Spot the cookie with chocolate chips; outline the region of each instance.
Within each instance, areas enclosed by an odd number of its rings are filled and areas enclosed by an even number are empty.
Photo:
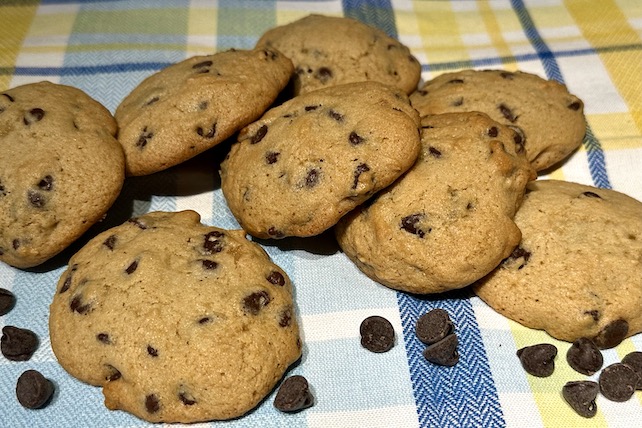
[[[50,309],[50,333],[52,349],[63,368],[80,380],[103,388],[106,406],[110,409],[121,409],[152,422],[193,422],[233,418],[243,415],[257,405],[276,385],[288,367],[301,356],[301,345],[292,297],[292,286],[285,272],[272,262],[260,246],[247,240],[243,231],[219,229],[201,224],[199,215],[191,210],[174,213],[155,212],[138,217],[98,235],[71,258],[68,268],[60,277]]]
[[[516,132],[494,121],[482,113],[455,113],[422,117],[422,151],[415,165],[392,185],[380,192],[371,203],[366,203],[341,219],[335,229],[337,240],[346,255],[370,278],[391,288],[414,293],[435,293],[464,287],[487,274],[511,253],[520,240],[520,232],[512,219],[521,200],[527,182],[535,177],[535,173],[526,159],[521,145],[515,142]]]
[[[474,286],[474,290],[484,301],[501,314],[528,327],[544,330],[557,339],[573,342],[586,337],[600,348],[612,348],[627,337],[642,332],[642,203],[626,195],[613,190],[597,188],[576,183],[553,180],[539,180],[529,184],[524,200],[514,219],[522,234],[522,240],[513,253],[493,272]]]
[[[0,145],[2,152],[0,156],[0,261],[19,268],[29,268],[43,263],[63,250],[103,217],[120,193],[124,180],[124,158],[122,150],[115,137],[117,130],[116,122],[108,110],[80,89],[48,82],[40,82],[16,87],[0,93]]]
[[[221,187],[230,209],[243,228],[256,237],[264,238],[303,237],[317,235],[331,227],[345,214],[391,183],[413,164],[419,153],[419,117],[402,91],[377,82],[359,82],[321,89],[298,96],[269,111],[259,120],[244,128],[221,166]]]
[[[498,70],[464,70],[457,72],[443,74],[427,82],[418,90],[411,95],[411,102],[421,115],[451,112],[478,111],[486,113],[493,119],[516,130],[526,151],[528,159],[536,170],[541,171],[563,160],[581,145],[586,131],[586,122],[583,112],[583,102],[577,97],[569,93],[565,86],[555,81],[543,79],[536,75],[523,72],[510,72]]]
[[[289,80],[293,70],[292,62],[274,49],[257,49],[253,50],[231,50],[211,55],[193,57],[169,66],[145,79],[123,100],[116,110],[115,115],[120,129],[118,138],[125,152],[127,173],[131,175],[147,175],[170,167],[187,160],[227,139],[244,126],[258,118],[274,101]]]
[[[394,86],[409,94],[416,89],[420,78],[421,68],[420,64],[407,47],[384,32],[354,19],[313,14],[287,24],[270,29],[257,41],[257,47],[276,48],[291,59],[295,67],[293,82],[294,93],[299,94],[330,86],[361,81],[376,81]]]

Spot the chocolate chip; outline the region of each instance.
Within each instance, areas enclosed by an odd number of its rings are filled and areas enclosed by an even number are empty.
[[[599,390],[598,384],[596,382],[588,381],[569,381],[562,387],[562,395],[571,408],[582,417],[589,418],[593,417],[597,412],[597,406],[595,401]]]
[[[284,328],[290,325],[291,324],[292,316],[292,312],[290,308],[287,308],[281,312],[279,316],[279,326]]]
[[[386,352],[393,348],[395,341],[395,333],[392,324],[386,319],[380,316],[370,316],[362,321],[360,326],[361,344],[364,348],[372,352],[379,353]]]
[[[198,324],[202,324],[200,325],[206,324],[212,322],[212,319],[209,317],[203,317],[198,320]]]
[[[589,338],[581,338],[573,342],[573,343],[567,352],[566,357],[569,366],[578,372],[589,376],[595,373],[602,367],[603,361],[603,357],[600,351],[594,343]]]
[[[642,390],[642,352],[637,351],[633,351],[628,354],[622,359],[622,363],[632,368],[637,375],[638,379],[636,389]]]
[[[43,109],[39,108],[33,108],[23,116],[23,122],[25,125],[29,125],[35,122],[42,120],[45,115],[45,111]]]
[[[628,321],[621,319],[619,319],[610,323],[605,327],[593,338],[593,342],[601,349],[613,348],[622,342],[627,335],[629,330]]]
[[[180,391],[182,392],[179,392],[178,396],[181,402],[185,405],[189,406],[193,405],[197,402],[192,395],[184,391]]]
[[[517,351],[517,355],[522,365],[526,372],[534,376],[541,377],[548,377],[553,373],[555,366],[554,360],[557,354],[557,349],[554,345],[543,343],[522,348]]]
[[[20,240],[18,239],[14,239],[12,242],[12,246],[14,250],[17,250],[20,246]]]
[[[148,227],[143,221],[138,218],[131,218],[126,222],[134,224],[139,228],[143,230],[146,230]]]
[[[44,197],[41,193],[35,191],[29,190],[27,193],[27,197],[30,204],[35,207],[37,208],[41,208],[45,205],[46,201]]]
[[[53,383],[36,370],[27,370],[21,374],[17,381],[16,388],[16,395],[17,399],[22,406],[29,409],[39,409],[45,407],[50,401],[55,389]]]
[[[431,155],[436,158],[440,158],[442,155],[441,151],[434,147],[430,146],[428,149],[430,155]]]
[[[268,164],[273,164],[277,162],[280,154],[279,152],[268,151],[265,156],[266,162]]]
[[[354,131],[350,133],[349,138],[349,142],[353,145],[358,145],[364,142],[364,138],[360,136],[355,132]]]
[[[107,247],[108,249],[113,250],[117,239],[116,235],[110,235],[103,243],[103,245]]]
[[[582,107],[582,103],[579,101],[575,101],[568,105],[568,108],[572,110],[577,111]]]
[[[359,181],[360,175],[365,172],[370,171],[370,169],[368,165],[364,163],[362,163],[357,166],[354,173],[354,179],[352,187],[352,189],[356,189]]]
[[[586,197],[593,198],[602,199],[599,195],[595,193],[590,191],[587,191],[580,194]]]
[[[120,379],[122,376],[121,372],[114,367],[110,365],[106,365],[106,366],[108,370],[108,374],[104,378],[108,381],[114,381]]]
[[[344,120],[344,116],[341,114],[331,109],[331,110],[328,111],[328,115],[333,119],[339,122],[341,122]]]
[[[10,291],[6,289],[0,287],[0,316],[4,315],[11,311],[15,305],[16,301],[14,294]]]
[[[512,110],[504,104],[503,103],[498,106],[499,110],[504,117],[508,120],[513,123],[517,120],[518,116],[515,116]]]
[[[59,292],[61,294],[67,291],[71,285],[72,281],[72,275],[77,269],[77,264],[74,264],[69,268],[67,276],[63,283],[63,284]]]
[[[417,226],[419,222],[425,218],[425,214],[417,213],[416,214],[412,214],[402,218],[400,228],[412,234],[419,236],[420,238],[424,238],[425,234],[424,230],[423,230]],[[429,233],[431,230],[429,228]]]
[[[523,268],[528,262],[531,256],[531,252],[518,245],[513,251],[510,256],[506,260],[506,262],[510,261],[514,261],[519,263],[518,270]]]
[[[317,185],[319,180],[319,171],[316,169],[310,169],[307,173],[305,180],[305,186],[309,188],[311,188]]]
[[[266,291],[258,291],[260,292],[255,292],[247,296],[243,299],[243,306],[244,310],[252,315],[256,315],[260,312],[262,308],[268,305],[271,300],[270,294]]]
[[[88,313],[91,309],[91,304],[87,303],[88,304],[83,304],[82,299],[80,295],[77,295],[71,300],[70,305],[70,309],[74,312],[76,312],[80,314],[84,314]]]
[[[1,352],[8,360],[15,361],[26,361],[30,359],[38,347],[39,342],[36,334],[29,330],[11,326],[5,326],[2,330],[2,335],[0,339],[0,348]]]
[[[51,175],[47,175],[41,179],[37,185],[40,189],[45,191],[49,191],[52,189],[53,185],[53,178]]]
[[[417,321],[415,329],[415,332],[420,341],[427,345],[433,344],[443,339],[450,334],[454,332],[454,325],[449,316],[447,311],[437,308],[439,309],[434,309],[422,315]]]
[[[5,186],[0,182],[0,196],[6,196],[7,193],[6,190]]]
[[[161,99],[157,96],[155,96],[149,100],[144,104],[147,106],[155,103]]]
[[[599,321],[601,315],[599,310],[588,310],[590,311],[585,311],[584,314],[589,315],[590,315],[595,322]]]
[[[141,149],[144,148],[154,135],[154,133],[150,131],[147,130],[149,129],[145,126],[140,134],[138,139],[136,142],[135,146]]]
[[[263,124],[251,138],[250,141],[251,144],[256,144],[262,140],[264,138],[268,131],[268,126]]]
[[[207,101],[200,101],[198,105],[198,109],[202,111],[207,109],[209,104],[209,102]]]
[[[135,260],[125,269],[125,272],[129,275],[130,275],[136,271],[138,267],[138,262],[139,261]]]
[[[153,357],[158,357],[158,350],[150,345],[148,345],[146,349],[148,354],[149,355]]]
[[[224,237],[224,233],[215,230],[208,233],[204,236],[204,241],[203,246],[205,250],[209,253],[220,253],[223,249],[223,244],[220,238]]]
[[[284,381],[279,388],[274,400],[274,407],[281,411],[290,413],[300,411],[306,408],[311,407],[314,403],[314,398],[311,392],[306,378],[300,375],[294,375],[284,380]]]
[[[517,126],[513,125],[508,125],[515,133],[513,139],[516,145],[516,153],[520,153],[524,150],[524,146],[526,142],[526,138],[525,134],[521,128]]]
[[[457,107],[463,105],[464,101],[463,97],[459,97],[451,102],[451,105],[455,107]]]
[[[285,284],[285,277],[278,271],[272,271],[266,278],[269,282],[275,285],[282,286],[286,285]]]
[[[325,67],[321,67],[314,73],[314,77],[320,81],[323,84],[327,83],[333,76],[332,72],[329,68]]]
[[[498,136],[498,131],[497,127],[493,126],[488,129],[487,133],[489,137],[493,138]]]
[[[213,64],[214,63],[210,60],[207,60],[200,62],[193,65],[192,68],[193,69],[200,69],[212,66]]]
[[[216,261],[204,259],[202,260],[201,260],[203,268],[209,270],[213,270],[217,268],[218,264]]]
[[[98,333],[96,336],[97,340],[105,344],[110,344],[112,343],[110,338],[108,334],[106,333]]]
[[[454,366],[459,361],[458,344],[458,340],[456,334],[450,334],[441,340],[428,346],[423,352],[423,355],[426,360],[434,364],[450,367]]]
[[[630,399],[634,393],[638,382],[638,377],[634,370],[628,365],[620,363],[615,363],[608,366],[601,371],[598,381],[601,393],[607,400],[618,402],[624,402]]]
[[[285,234],[281,231],[277,229],[273,226],[269,227],[267,232],[268,234],[269,235],[275,238],[281,238],[285,236]]]
[[[306,112],[313,111],[319,108],[321,106],[317,105],[308,105],[310,106],[305,106],[304,109]]]
[[[196,128],[196,133],[200,136],[204,138],[212,138],[215,136],[216,130],[216,125],[218,125],[214,122],[208,129],[204,129],[204,128],[200,126]]]
[[[150,394],[146,396],[145,401],[145,407],[148,413],[155,413],[159,411],[160,409],[160,403],[158,397],[154,394]]]

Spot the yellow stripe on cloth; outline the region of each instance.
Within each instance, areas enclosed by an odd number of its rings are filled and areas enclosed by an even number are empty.
[[[2,19],[3,25],[0,25],[0,68],[5,68],[10,69],[14,67],[23,42],[29,30],[38,5],[38,1],[24,1],[24,2],[2,7]],[[12,74],[0,74],[0,90],[4,90],[9,88],[12,77]]]

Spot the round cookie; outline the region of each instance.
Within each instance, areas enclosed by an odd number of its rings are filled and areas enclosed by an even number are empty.
[[[175,213],[154,212],[130,220],[95,237],[72,258],[68,268],[61,276],[50,309],[49,327],[52,348],[60,364],[73,376],[92,385],[102,386],[108,409],[122,409],[151,422],[194,422],[238,417],[255,407],[273,388],[290,365],[301,356],[301,345],[292,297],[292,286],[285,272],[273,263],[260,246],[247,240],[243,231],[221,229],[200,224],[200,216],[192,210]]]
[[[361,81],[378,81],[398,88],[409,94],[416,89],[420,78],[421,66],[408,48],[382,31],[350,18],[325,16],[313,14],[293,22],[268,30],[257,43],[258,47],[264,46],[278,49],[293,61],[296,73],[293,80],[295,94],[304,93],[330,86]]]
[[[489,305],[501,314],[530,328],[542,329],[555,338],[571,342],[584,337],[592,339],[600,348],[611,348],[627,337],[642,331],[642,203],[619,192],[564,181],[544,180],[529,184],[523,203],[515,217],[515,221],[522,232],[522,241],[512,254],[492,273],[474,285],[474,291]]]
[[[528,159],[536,170],[541,171],[563,160],[582,144],[586,130],[586,122],[583,112],[583,101],[569,93],[565,86],[555,81],[543,79],[536,75],[522,72],[511,72],[496,70],[464,70],[457,72],[443,74],[427,82],[417,91],[411,95],[411,102],[421,115],[453,112],[478,111],[486,113],[493,119],[505,125],[515,127],[522,137]]]
[[[409,104],[407,96],[399,90],[376,82],[359,82],[326,88],[301,95],[269,111],[258,121],[243,129],[221,166],[221,188],[231,211],[244,229],[254,236],[262,238],[305,237],[319,234],[334,225],[341,217],[381,189],[389,185],[413,164],[419,152],[418,114]]]
[[[163,69],[144,80],[123,100],[116,110],[115,117],[120,128],[118,138],[123,147],[126,157],[126,170],[129,175],[147,175],[176,165],[222,142],[244,126],[258,118],[272,104],[289,80],[293,70],[291,61],[273,49],[257,49],[253,50],[230,50],[212,55],[192,57]]]
[[[107,212],[119,194],[124,181],[124,158],[122,150],[116,139],[117,126],[115,120],[106,108],[79,89],[49,82],[40,82],[16,87],[0,93],[0,145],[2,152],[0,159],[0,260],[15,267],[26,268],[39,265],[57,254],[78,238]]]
[[[463,287],[486,275],[511,253],[520,240],[520,232],[512,219],[520,203],[527,182],[535,177],[535,173],[526,159],[521,145],[516,142],[516,132],[492,120],[482,113],[457,113],[422,117],[422,151],[415,165],[391,186],[379,193],[375,198],[342,218],[335,228],[337,240],[344,253],[370,278],[391,288],[414,293],[435,293]]]

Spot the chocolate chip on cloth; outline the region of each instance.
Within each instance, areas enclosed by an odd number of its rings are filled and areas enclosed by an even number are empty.
[[[524,200],[515,217],[515,222],[523,234],[517,255],[508,258],[496,269],[473,286],[473,290],[492,308],[509,318],[531,328],[544,330],[553,337],[569,342],[588,337],[599,349],[612,348],[626,338],[642,331],[642,221],[642,203],[622,193],[571,182],[552,180],[538,180],[529,184]]]
[[[129,175],[145,175],[166,169],[187,160],[227,139],[244,126],[258,118],[275,100],[290,78],[293,68],[291,61],[275,49],[257,49],[253,50],[232,50],[204,56],[195,56],[169,66],[148,77],[126,96],[116,110],[115,117],[119,125],[119,140],[126,154],[126,170]]]
[[[394,347],[395,341],[395,333],[392,324],[386,319],[380,316],[370,316],[362,321],[360,327],[361,345],[366,349],[372,352],[379,353],[383,353],[388,351]]]
[[[597,411],[596,399],[599,391],[598,383],[591,381],[569,381],[562,387],[562,394],[567,403],[581,416],[586,418],[590,418],[596,415]]]
[[[192,210],[173,213],[156,212],[143,215],[98,235],[73,256],[66,271],[60,277],[50,309],[49,327],[52,349],[61,366],[73,376],[85,382],[102,387],[108,409],[121,409],[152,422],[193,422],[235,418],[251,410],[273,389],[289,366],[301,356],[301,345],[290,280],[284,271],[274,264],[259,245],[248,240],[242,230],[225,230],[201,224],[199,215]]]
[[[411,95],[411,102],[421,115],[473,111],[479,111],[485,113],[498,122],[515,128],[518,132],[519,143],[526,152],[526,156],[536,170],[541,171],[563,160],[581,145],[586,131],[586,122],[583,112],[583,102],[569,92],[565,86],[556,81],[543,79],[536,75],[522,72],[511,72],[496,70],[464,70],[456,72],[442,74],[427,82],[418,90]]]
[[[8,313],[13,309],[16,301],[15,295],[10,291],[6,289],[0,287],[0,316],[6,315]]]
[[[268,30],[257,43],[257,47],[277,48],[293,61],[295,68],[295,74],[293,79],[294,93],[296,95],[331,86],[362,81],[376,81],[396,87],[408,94],[415,90],[420,78],[421,66],[408,48],[379,29],[347,17],[336,17],[313,14],[289,23]]]
[[[116,121],[107,109],[82,91],[73,87],[45,82],[17,86],[6,91],[0,97],[0,144],[2,151],[0,158],[0,261],[19,268],[27,268],[39,265],[62,251],[104,216],[119,194],[124,182],[124,154],[115,137],[117,129]]]
[[[433,309],[421,316],[417,321],[415,331],[418,338],[426,345],[431,345],[443,339],[447,336],[454,332],[454,325],[449,316],[447,311],[437,308],[438,309]]]
[[[16,383],[16,396],[21,405],[29,409],[39,409],[47,406],[53,396],[55,389],[53,382],[45,377],[39,372],[35,370],[27,370],[21,374]]]
[[[522,348],[517,351],[517,355],[525,371],[530,374],[537,377],[547,377],[553,374],[555,368],[555,364],[554,360],[557,354],[557,348],[551,344],[543,343],[541,344],[533,345]]]
[[[578,372],[589,376],[597,372],[602,367],[603,361],[603,357],[600,351],[591,339],[581,338],[573,342],[572,346],[567,350],[566,358],[569,366]]]
[[[372,201],[362,205],[341,219],[335,228],[335,235],[342,250],[358,268],[373,280],[394,289],[420,294],[437,293],[465,287],[492,271],[504,258],[508,257],[520,241],[521,232],[512,220],[522,199],[526,183],[535,177],[535,172],[514,142],[515,132],[480,113],[456,113],[422,117],[421,152],[419,158],[410,170],[390,186],[381,191]]]
[[[259,238],[307,237],[317,235],[333,226],[344,215],[391,183],[413,165],[419,153],[419,118],[403,92],[377,82],[360,82],[326,88],[301,95],[267,111],[264,116],[241,131],[237,143],[233,144],[227,157],[221,165],[221,188],[230,209],[244,230]]]
[[[314,405],[314,398],[306,378],[300,375],[294,375],[284,380],[280,387],[274,400],[274,406],[279,410],[283,412],[291,413],[300,411]]]
[[[35,333],[29,330],[12,326],[6,326],[2,328],[2,335],[0,339],[0,349],[5,358],[12,361],[25,361],[29,360],[37,349],[39,344],[39,340]]]
[[[454,334],[449,334],[444,338],[428,346],[423,352],[424,358],[432,363],[443,366],[446,366],[450,367],[455,365],[459,361],[458,342],[458,337]]]
[[[600,373],[598,381],[601,394],[609,400],[617,402],[624,402],[629,400],[634,394],[639,378],[633,369],[628,365],[620,363],[614,363],[604,368]]]

